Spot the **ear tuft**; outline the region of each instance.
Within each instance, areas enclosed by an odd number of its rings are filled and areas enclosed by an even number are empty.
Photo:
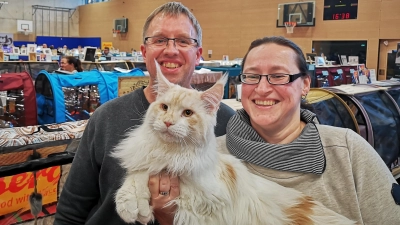
[[[228,79],[228,73],[225,73],[211,88],[203,92],[201,96],[202,101],[206,104],[207,110],[208,113],[211,114],[216,113],[219,108],[219,106],[224,94],[224,88],[226,83]]]
[[[155,90],[157,94],[157,98],[158,98],[162,95],[166,93],[173,85],[173,84],[168,81],[162,73],[160,66],[156,60],[154,60],[155,62],[157,74],[157,83],[155,86]]]

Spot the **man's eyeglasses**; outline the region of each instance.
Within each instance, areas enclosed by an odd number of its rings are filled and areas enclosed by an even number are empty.
[[[279,73],[266,75],[247,73],[242,73],[244,74],[240,74],[240,79],[242,83],[249,84],[258,84],[263,76],[267,77],[268,84],[269,83],[273,85],[283,85],[292,82],[303,75],[304,75],[304,73],[290,74]]]
[[[175,46],[178,47],[184,48],[192,46],[197,45],[198,41],[196,39],[190,38],[172,38],[153,36],[155,37],[145,37],[144,41],[148,44],[153,46],[162,47],[166,47],[168,44],[171,39],[173,41]]]

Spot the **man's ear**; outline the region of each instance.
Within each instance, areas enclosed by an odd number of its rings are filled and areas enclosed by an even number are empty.
[[[146,56],[147,52],[145,47],[143,43],[141,46],[141,49],[143,60],[147,59],[146,58]]]

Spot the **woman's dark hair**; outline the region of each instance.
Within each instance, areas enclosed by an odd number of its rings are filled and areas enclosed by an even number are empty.
[[[73,64],[75,69],[79,72],[82,72],[83,70],[81,65],[81,61],[78,59],[77,59],[73,56],[67,56],[63,57],[63,58],[67,59],[67,63],[69,64]]]
[[[243,73],[243,71],[247,56],[252,49],[265,44],[275,44],[291,48],[295,53],[296,55],[296,63],[298,68],[303,75],[304,76],[309,76],[307,63],[302,50],[301,51],[300,47],[290,40],[287,39],[281,36],[272,36],[270,37],[266,37],[254,40],[251,44],[247,52],[242,61],[242,65],[241,65]],[[313,111],[313,107],[304,100],[302,101],[301,102],[301,108],[305,108],[311,110],[309,111]]]
[[[291,48],[295,53],[296,55],[296,62],[297,66],[301,73],[305,74],[304,75],[304,76],[308,75],[308,69],[307,65],[306,60],[302,51],[295,43],[281,36],[273,36],[269,37],[266,37],[254,40],[251,44],[247,52],[242,61],[242,70],[243,70],[246,60],[247,56],[252,49],[262,45],[265,44],[275,44]]]

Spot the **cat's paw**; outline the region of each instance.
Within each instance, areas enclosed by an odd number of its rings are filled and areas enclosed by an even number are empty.
[[[148,223],[154,219],[153,216],[152,209],[149,204],[149,200],[145,198],[141,198],[137,200],[138,212],[138,218],[137,220],[143,224],[147,224]]]
[[[116,211],[121,218],[126,222],[129,223],[133,223],[137,221],[139,212],[137,199],[133,189],[129,190],[122,188],[121,188],[117,191],[115,199],[116,207]]]

